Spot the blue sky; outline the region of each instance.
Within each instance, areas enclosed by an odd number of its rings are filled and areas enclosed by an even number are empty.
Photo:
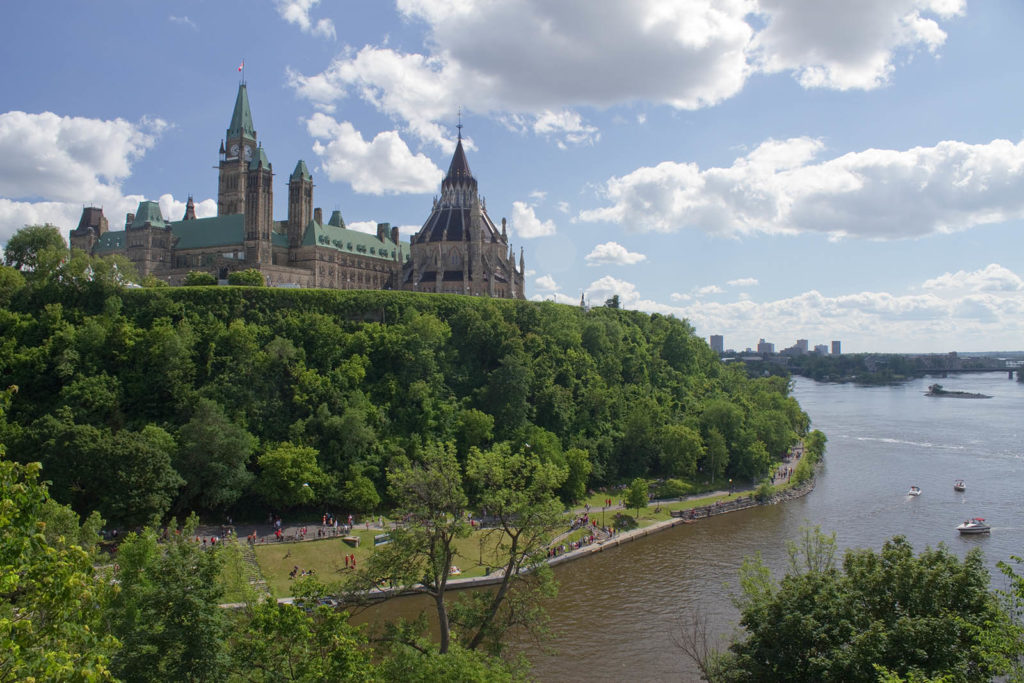
[[[314,205],[340,210],[349,226],[370,231],[377,221],[399,225],[407,239],[426,219],[454,147],[460,106],[469,162],[493,220],[508,217],[512,246],[526,248],[527,297],[577,304],[582,293],[595,306],[617,293],[625,307],[687,318],[700,335],[724,334],[726,347],[742,350],[764,338],[783,348],[804,337],[813,345],[841,339],[844,351],[964,351],[1024,349],[1024,72],[1018,50],[1024,7],[1018,0],[496,0],[113,0],[91,3],[68,1],[5,4],[0,77],[0,242],[25,224],[50,222],[70,230],[84,205],[101,205],[116,228],[141,199],[159,200],[167,216],[177,220],[190,193],[204,216],[215,213],[217,149],[230,120],[243,58],[256,131],[276,171],[276,219],[285,218],[287,175],[302,158],[315,176]]]

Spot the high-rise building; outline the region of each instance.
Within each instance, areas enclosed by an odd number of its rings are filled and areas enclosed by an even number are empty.
[[[709,340],[710,346],[712,351],[720,354],[724,352],[724,339],[723,335],[710,335]]]
[[[833,340],[831,343],[831,355],[841,355],[841,341],[837,340]]]
[[[794,349],[800,353],[807,353],[809,349],[809,343],[807,339],[797,339]]]
[[[826,355],[829,353],[829,349],[828,345],[824,344],[814,345],[814,353],[818,355]]]
[[[775,347],[774,343],[766,342],[763,338],[759,340],[757,347],[757,352],[764,354],[773,354],[775,351]]]

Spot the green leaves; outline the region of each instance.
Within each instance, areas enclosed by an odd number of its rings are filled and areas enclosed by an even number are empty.
[[[973,549],[962,561],[942,545],[915,555],[906,540],[898,536],[887,542],[880,553],[870,550],[848,550],[839,569],[834,564],[835,538],[805,529],[799,544],[790,545],[790,571],[777,585],[759,559],[746,561],[741,572],[741,622],[746,635],[731,646],[732,656],[725,659],[732,673],[725,680],[788,681],[835,681],[874,680],[879,670],[889,676],[923,680],[938,676],[950,681],[990,680],[1007,661],[1007,652],[1020,652],[1005,615],[988,589],[988,574],[979,550]]]

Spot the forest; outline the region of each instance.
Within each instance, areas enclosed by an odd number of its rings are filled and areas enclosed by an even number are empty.
[[[3,385],[18,387],[0,433],[12,460],[41,463],[52,497],[84,515],[97,510],[110,525],[130,528],[185,513],[266,517],[267,511],[328,506],[361,512],[391,507],[385,473],[435,444],[453,444],[463,466],[471,449],[507,444],[513,451],[523,449],[568,471],[560,496],[566,504],[585,495],[586,489],[646,477],[712,482],[723,477],[756,482],[809,426],[784,377],[749,379],[741,368],[723,366],[685,320],[609,307],[581,308],[551,303],[384,291],[286,290],[252,286],[137,287],[131,264],[116,258],[94,259],[78,252],[62,259],[51,255],[41,236],[14,242],[0,278],[0,362]]]

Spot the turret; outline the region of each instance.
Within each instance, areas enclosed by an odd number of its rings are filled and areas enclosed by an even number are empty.
[[[290,247],[295,248],[301,245],[305,229],[313,216],[312,204],[313,200],[313,183],[311,175],[303,160],[299,160],[289,179],[288,214],[287,231]]]

